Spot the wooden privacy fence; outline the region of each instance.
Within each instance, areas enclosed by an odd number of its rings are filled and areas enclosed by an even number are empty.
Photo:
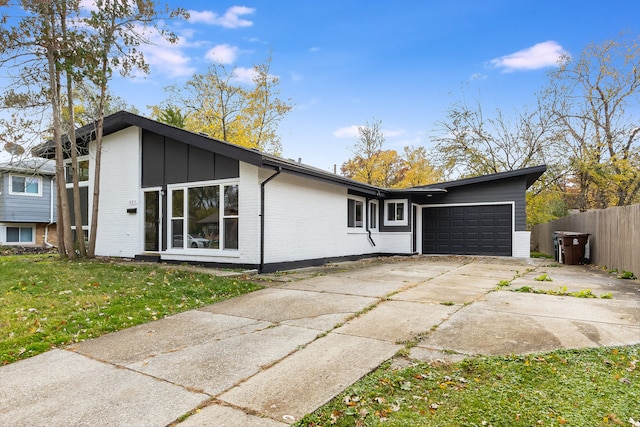
[[[640,204],[621,207],[612,207],[602,210],[596,210],[583,213],[579,213],[543,224],[534,225],[531,231],[531,244],[532,250],[554,255],[553,231],[567,231],[583,233],[589,233],[590,260],[594,264],[621,271],[631,271],[640,277]]]

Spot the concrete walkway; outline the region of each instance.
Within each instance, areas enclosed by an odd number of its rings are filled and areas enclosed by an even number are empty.
[[[546,351],[560,348],[640,344],[640,285],[580,266],[549,266],[549,262],[504,258],[416,257],[364,261],[273,276],[269,287],[247,295],[53,351],[0,368],[0,426],[166,426],[284,426],[294,422],[326,402],[412,342],[410,357],[417,359],[455,361],[469,355],[489,355]],[[555,290],[565,286],[568,292],[589,289],[596,295],[610,293],[613,299],[591,299],[513,292],[509,291],[524,286]],[[554,281],[545,283],[533,279],[545,273]],[[510,285],[496,290],[499,281],[511,281]]]

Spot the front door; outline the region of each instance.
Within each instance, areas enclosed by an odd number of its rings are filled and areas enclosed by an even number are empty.
[[[161,195],[160,190],[144,191],[144,252],[158,252],[160,249],[159,245],[161,241],[160,213],[161,203]]]

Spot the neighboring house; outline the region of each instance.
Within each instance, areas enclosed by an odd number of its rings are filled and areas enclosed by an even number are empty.
[[[32,159],[0,163],[0,245],[41,246],[50,246],[56,243],[55,165],[50,161],[37,158]]]
[[[183,130],[126,112],[119,112],[105,118],[101,176],[100,201],[96,247],[97,255],[180,262],[191,262],[207,265],[252,267],[264,272],[325,263],[329,261],[379,255],[426,253],[496,255],[529,257],[529,234],[525,227],[525,191],[546,170],[543,166],[440,184],[402,190],[378,188],[293,161],[216,140],[205,135]],[[83,212],[87,218],[92,192],[95,149],[91,125],[77,131],[79,146],[89,154],[81,158],[86,164],[86,195],[83,202]],[[46,158],[54,158],[54,146],[48,142],[36,149],[36,154]]]

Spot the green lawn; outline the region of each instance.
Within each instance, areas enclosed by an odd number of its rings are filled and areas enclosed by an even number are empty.
[[[173,314],[209,304],[258,289],[259,285],[234,278],[224,278],[175,267],[114,263],[95,260],[73,262],[62,260],[56,255],[0,256],[0,364],[6,364],[41,353],[55,347],[65,345],[154,320]]]
[[[395,369],[389,362],[362,379],[319,410],[303,418],[296,426],[563,426],[632,426],[629,419],[640,420],[640,345],[626,347],[560,351],[533,355],[468,359],[456,364],[436,366],[416,362],[409,367]]]

